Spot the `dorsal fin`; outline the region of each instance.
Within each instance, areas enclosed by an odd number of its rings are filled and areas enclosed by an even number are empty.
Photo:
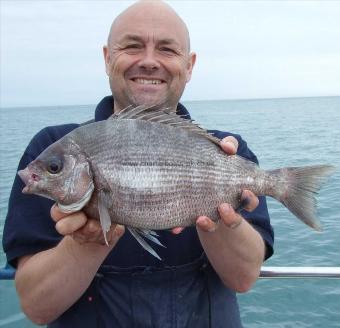
[[[191,132],[205,137],[219,146],[220,141],[221,140],[215,137],[197,124],[192,120],[186,119],[178,115],[169,108],[160,109],[155,106],[151,106],[141,105],[136,107],[129,106],[125,108],[118,113],[112,115],[111,118],[114,119],[130,119],[150,121],[168,125],[178,128],[181,128]]]

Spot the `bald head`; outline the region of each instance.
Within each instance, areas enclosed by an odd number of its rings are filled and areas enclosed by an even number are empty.
[[[162,1],[154,0],[143,0],[137,2],[126,9],[113,21],[108,38],[107,45],[109,47],[116,42],[117,37],[121,36],[125,32],[124,29],[130,24],[137,24],[136,28],[138,29],[138,25],[141,21],[146,23],[146,21],[156,29],[160,26],[166,25],[171,29],[175,30],[176,33],[183,45],[183,49],[186,53],[190,53],[190,42],[189,33],[186,25],[176,12],[168,5]]]
[[[127,9],[116,18],[111,27],[108,43],[103,49],[104,53],[106,72],[109,77],[110,85],[114,101],[114,110],[118,111],[130,105],[162,105],[175,110],[186,85],[190,80],[196,57],[195,53],[189,53],[189,35],[186,25],[173,9],[163,2],[159,1],[139,1]]]

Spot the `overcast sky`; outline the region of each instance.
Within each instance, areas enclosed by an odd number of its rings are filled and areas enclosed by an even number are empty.
[[[192,48],[198,55],[193,77],[184,94],[183,100],[257,98],[340,95],[340,1],[167,1],[187,23],[191,36]],[[18,106],[94,104],[110,92],[104,69],[102,51],[112,19],[133,2],[129,1],[37,1],[1,1],[1,51],[0,55],[1,93],[1,107]]]

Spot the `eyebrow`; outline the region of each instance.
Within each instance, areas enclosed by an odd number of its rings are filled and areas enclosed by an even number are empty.
[[[174,39],[170,38],[165,38],[167,39],[161,39],[158,43],[162,45],[174,45],[180,48],[180,44]]]
[[[126,34],[121,37],[119,41],[121,42],[124,41],[131,41],[129,40],[135,41],[139,41],[139,42],[143,41],[143,38],[137,35],[131,34]]]

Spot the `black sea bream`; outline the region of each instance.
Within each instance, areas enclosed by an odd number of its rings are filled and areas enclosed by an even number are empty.
[[[316,216],[316,202],[314,196],[327,176],[334,170],[332,166],[324,165],[296,168],[285,168],[269,171],[262,170],[255,164],[237,155],[227,156],[219,147],[218,140],[193,123],[167,111],[139,106],[135,108],[128,108],[104,121],[97,122],[79,127],[51,145],[23,170],[18,172],[26,186],[22,192],[37,194],[55,200],[63,211],[72,212],[82,209],[88,216],[100,220],[104,233],[109,230],[111,222],[126,225],[139,242],[155,256],[157,255],[141,236],[157,241],[157,236],[154,230],[193,225],[198,216],[205,215],[215,220],[219,219],[217,208],[222,202],[230,203],[236,209],[240,204],[240,197],[242,190],[247,189],[258,195],[264,195],[273,197],[282,203],[301,220],[315,229],[320,230],[320,224]]]

